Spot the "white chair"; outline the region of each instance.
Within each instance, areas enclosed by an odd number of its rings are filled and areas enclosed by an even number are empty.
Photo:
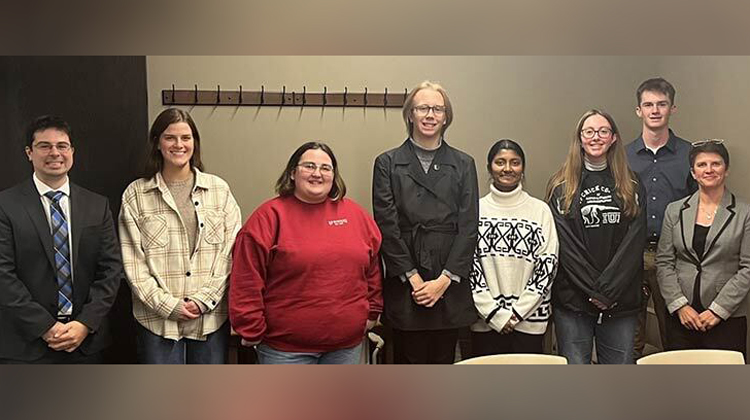
[[[481,356],[462,360],[454,364],[469,365],[476,364],[483,365],[493,364],[512,365],[567,365],[567,359],[563,356],[544,354],[498,354],[496,355]]]
[[[736,351],[709,349],[696,349],[694,350],[680,350],[660,352],[639,358],[635,363],[639,365],[648,365],[697,364],[713,364],[736,365],[745,365],[743,353]]]

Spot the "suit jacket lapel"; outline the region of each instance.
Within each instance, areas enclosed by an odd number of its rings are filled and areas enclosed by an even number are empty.
[[[710,250],[725,230],[735,215],[735,198],[732,193],[725,189],[721,202],[717,209],[716,215],[707,235],[705,256],[709,255]]]
[[[680,211],[680,216],[681,234],[683,242],[683,245],[690,258],[694,263],[698,264],[700,260],[698,257],[696,252],[693,248],[693,241],[698,204],[699,194],[696,192],[685,201]]]
[[[36,229],[45,252],[52,267],[55,267],[53,246],[53,242],[50,230],[50,226],[47,217],[44,212],[44,210],[39,193],[31,177],[27,183],[26,187],[23,191],[23,204],[32,222]]]

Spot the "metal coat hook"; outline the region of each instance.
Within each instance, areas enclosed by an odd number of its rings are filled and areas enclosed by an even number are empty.
[[[194,86],[194,101],[197,105],[198,101],[198,88],[196,83]]]
[[[324,86],[323,99],[323,106],[325,107],[327,104],[327,86]]]
[[[386,87],[384,90],[383,106],[386,107],[387,107],[388,102],[387,99],[388,92],[388,88]]]
[[[343,99],[343,106],[346,107],[348,102],[347,97],[348,93],[348,89],[346,86],[345,89]]]
[[[265,101],[265,98],[264,85],[262,85],[261,88],[260,105],[263,105]]]
[[[242,85],[239,85],[239,96],[238,103],[241,104],[242,104],[243,100],[243,90]]]
[[[221,94],[220,85],[217,84],[217,96],[216,103],[219,104],[220,102],[220,96]]]
[[[408,90],[409,89],[405,88],[404,97],[404,102],[405,102],[408,95]]]
[[[171,97],[171,102],[174,103],[175,101],[175,86],[176,85],[172,84]]]
[[[285,103],[285,97],[286,89],[285,84],[283,87],[281,99],[281,105],[283,106]]]
[[[302,105],[305,106],[306,104],[306,86],[303,86],[303,92],[302,101]]]
[[[368,102],[367,96],[368,92],[368,88],[366,87],[365,86],[364,95],[364,105],[367,106]]]
[[[292,104],[295,105],[296,105],[296,93],[293,89],[292,94]]]

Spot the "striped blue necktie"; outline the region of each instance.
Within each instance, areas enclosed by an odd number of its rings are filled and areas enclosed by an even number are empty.
[[[56,266],[56,280],[58,288],[58,315],[72,315],[72,299],[73,295],[72,284],[72,278],[70,258],[68,223],[60,205],[60,201],[64,194],[62,191],[49,191],[44,195],[51,200],[50,212],[52,228],[53,244],[55,253],[54,257]]]

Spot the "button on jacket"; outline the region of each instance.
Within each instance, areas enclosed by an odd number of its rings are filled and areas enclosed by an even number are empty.
[[[139,179],[130,184],[124,193],[119,220],[119,227],[125,272],[133,294],[133,312],[137,321],[151,332],[166,338],[178,340],[183,337],[201,340],[224,324],[227,318],[226,292],[231,265],[231,250],[237,233],[241,226],[240,210],[226,182],[216,176],[203,173],[193,167],[196,178],[191,197],[196,209],[198,228],[195,250],[189,249],[187,232],[173,198],[160,172],[150,179]],[[169,318],[175,308],[186,298],[202,303],[208,310],[196,320],[180,321]]]
[[[426,175],[408,138],[401,146],[386,152],[375,158],[373,181],[373,200],[374,216],[383,236],[381,251],[386,267],[386,279],[383,283],[384,307],[386,318],[395,328],[403,330],[433,330],[455,328],[471,325],[477,319],[468,279],[473,261],[473,252],[477,245],[478,205],[478,192],[476,168],[473,159],[468,155],[450,146],[444,140],[437,152]],[[398,277],[415,268],[425,281],[437,279],[444,268],[461,278],[459,282],[452,282],[441,299],[430,309],[413,302],[410,283]]]

